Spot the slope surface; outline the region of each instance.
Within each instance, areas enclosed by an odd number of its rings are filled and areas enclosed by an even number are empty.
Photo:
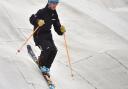
[[[57,36],[53,29],[53,35],[56,45],[58,48],[58,54],[52,66],[51,73],[52,77],[56,84],[58,89],[82,89],[80,88],[87,89],[128,89],[128,58],[127,54],[128,50],[128,42],[127,44],[128,36],[127,26],[128,22],[122,17],[126,15],[125,12],[119,16],[115,8],[112,7],[112,9],[104,4],[99,0],[96,1],[84,0],[77,1],[71,0],[69,1],[64,1],[60,5],[58,9],[58,13],[60,17],[61,23],[65,25],[67,30],[66,35],[70,53],[73,68],[74,78],[71,78],[65,50],[63,37]],[[27,53],[25,47],[20,54],[16,54],[16,50],[25,39],[29,35],[32,30],[32,26],[29,23],[28,19],[30,15],[46,5],[46,1],[38,0],[23,0],[19,1],[15,0],[2,0],[0,3],[0,9],[1,13],[0,16],[1,24],[0,22],[1,27],[0,34],[0,71],[1,69],[0,78],[0,88],[3,89],[46,89],[48,88],[43,78],[42,77],[38,68],[30,58]],[[118,4],[115,3],[116,7],[126,7],[127,2],[123,0],[118,0]],[[37,55],[40,53],[39,49],[35,47],[32,40],[28,43],[32,45]],[[112,1],[108,0],[108,6]]]

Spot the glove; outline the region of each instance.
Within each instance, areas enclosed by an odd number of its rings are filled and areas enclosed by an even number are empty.
[[[64,26],[62,25],[60,29],[62,33],[66,32],[66,30]]]
[[[38,20],[38,22],[37,23],[39,27],[43,26],[45,24],[44,20],[40,20],[42,19]]]

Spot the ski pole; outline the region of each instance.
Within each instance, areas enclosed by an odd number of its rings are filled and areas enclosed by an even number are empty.
[[[39,25],[30,35],[23,43],[17,51],[19,53],[22,49],[27,43],[31,38],[35,32],[39,29]]]
[[[66,34],[64,32],[64,39],[66,51],[68,59],[70,69],[72,78],[74,75],[73,76],[73,71],[71,63],[71,60],[68,48],[66,37]]]

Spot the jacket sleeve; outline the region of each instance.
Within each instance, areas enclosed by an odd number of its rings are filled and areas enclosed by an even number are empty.
[[[56,19],[53,24],[54,28],[58,35],[63,35],[63,33],[62,33],[60,28],[61,28],[60,20],[59,19],[57,14],[57,12],[55,17]]]
[[[33,13],[29,19],[30,23],[33,25],[37,24],[36,23],[37,18],[35,14],[34,15]]]
[[[29,19],[30,23],[35,26],[37,25],[38,18],[39,20],[41,15],[41,10],[39,10],[36,14],[32,14]]]

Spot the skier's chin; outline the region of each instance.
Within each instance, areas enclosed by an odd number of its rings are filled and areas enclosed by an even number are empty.
[[[51,7],[50,9],[54,11],[55,9],[56,11],[56,7]]]
[[[54,11],[55,10],[57,9],[50,9]]]

